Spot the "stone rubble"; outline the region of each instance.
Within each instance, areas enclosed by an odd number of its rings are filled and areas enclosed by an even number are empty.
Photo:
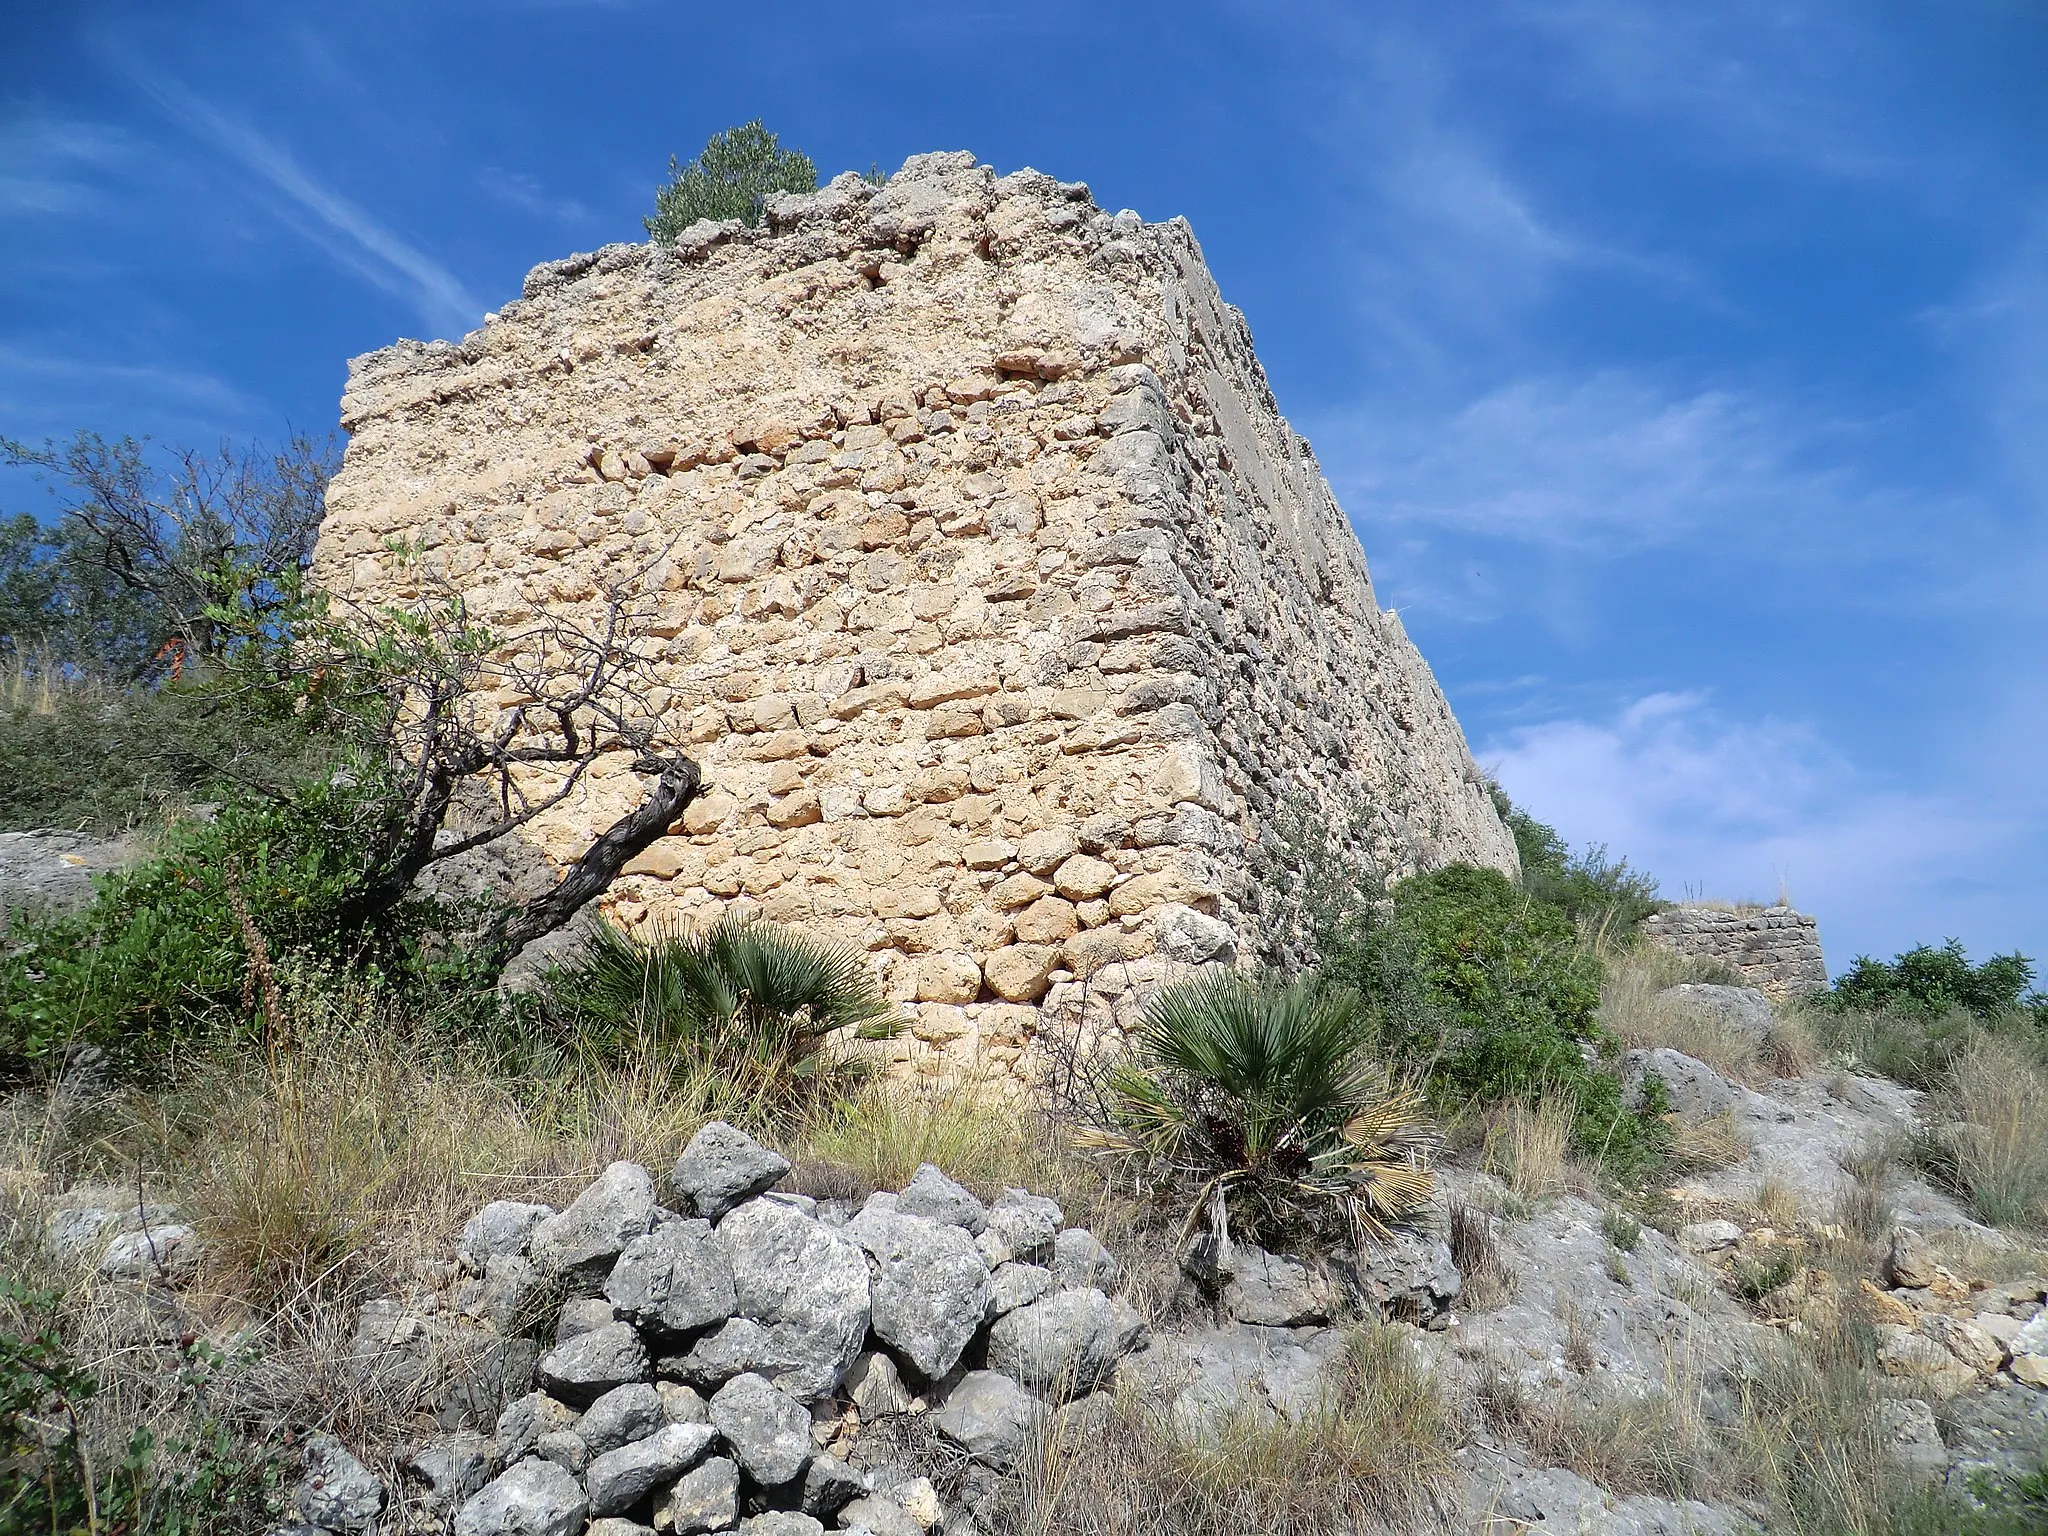
[[[441,1290],[365,1304],[354,1348],[365,1379],[406,1382],[431,1396],[429,1361],[454,1327],[487,1334],[487,1317],[447,1318],[444,1299],[473,1283],[460,1277],[513,1259],[532,1264],[559,1299],[554,1342],[496,1378],[500,1396],[444,1418],[448,1434],[417,1449],[405,1463],[412,1530],[488,1536],[839,1530],[928,1535],[944,1513],[929,1483],[867,1464],[860,1431],[895,1416],[928,1412],[936,1434],[990,1472],[1008,1467],[1039,1417],[1064,1400],[1109,1387],[1121,1362],[1148,1346],[1148,1330],[1128,1303],[1103,1293],[1117,1266],[1093,1235],[1067,1226],[1056,1203],[1013,1189],[988,1208],[933,1167],[921,1168],[902,1195],[878,1195],[851,1215],[771,1188],[788,1163],[717,1121],[693,1138],[666,1184],[692,1216],[662,1206],[649,1170],[616,1162],[562,1211],[502,1201],[486,1207],[465,1226]],[[384,1485],[335,1441],[312,1441],[298,1498],[303,1531],[372,1531],[387,1504]],[[1016,1247],[1060,1266],[1005,1311],[981,1245],[994,1233],[1006,1253]],[[975,1529],[964,1510],[946,1530]]]

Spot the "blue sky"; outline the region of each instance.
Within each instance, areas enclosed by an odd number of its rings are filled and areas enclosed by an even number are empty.
[[[1820,916],[1831,964],[1942,937],[2048,955],[2048,41],[2048,15],[2030,0],[1930,4],[1558,3],[737,6],[577,3],[119,6],[8,6],[0,55],[0,433],[33,438],[86,426],[182,442],[333,426],[347,358],[401,336],[455,336],[512,295],[533,263],[638,234],[668,155],[756,115],[832,173],[945,147],[1089,182],[1104,206],[1191,219],[1227,297],[1246,311],[1283,407],[1312,441],[1362,536],[1385,603],[1401,608],[1485,764],[1575,843],[1603,842],[1658,875],[1668,896],[1791,897]],[[0,512],[39,506],[35,485],[0,476]]]

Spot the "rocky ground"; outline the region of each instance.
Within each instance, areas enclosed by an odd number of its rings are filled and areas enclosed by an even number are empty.
[[[1888,1436],[1919,1478],[1966,1492],[1978,1473],[2032,1471],[2048,1441],[2048,1279],[2033,1256],[1909,1172],[1872,1158],[1916,1128],[1919,1097],[1893,1083],[1835,1070],[1740,1084],[1667,1047],[1632,1052],[1630,1072],[1662,1077],[1679,1121],[1732,1123],[1740,1155],[1643,1198],[1635,1215],[1584,1190],[1531,1196],[1473,1165],[1444,1168],[1434,1228],[1349,1253],[1290,1258],[1239,1243],[1185,1261],[1177,1295],[1126,1294],[1119,1259],[1048,1200],[1014,1188],[987,1205],[935,1168],[857,1205],[780,1192],[789,1163],[725,1125],[706,1126],[665,1178],[616,1162],[568,1206],[493,1202],[397,1292],[363,1306],[343,1353],[347,1388],[392,1423],[416,1426],[404,1456],[362,1459],[329,1435],[308,1441],[291,1536],[354,1532],[628,1536],[737,1529],[780,1536],[831,1529],[895,1536],[1004,1530],[1014,1471],[1078,1412],[1135,1401],[1190,1440],[1245,1420],[1311,1421],[1357,1318],[1386,1319],[1458,1407],[1454,1524],[1476,1531],[1555,1529],[1614,1535],[1751,1532],[1769,1517],[1749,1498],[1670,1497],[1629,1470],[1656,1460],[1656,1440],[1740,1421],[1744,1384],[1782,1343],[1835,1325],[1846,1308],[1873,1324]],[[127,1299],[135,1347],[165,1346],[197,1329],[179,1289],[202,1269],[201,1235],[132,1191],[77,1188],[48,1213],[44,1240]],[[1755,994],[1691,987],[1691,1002],[1770,1016]],[[1874,1273],[1854,1277],[1853,1252],[1882,1255]]]

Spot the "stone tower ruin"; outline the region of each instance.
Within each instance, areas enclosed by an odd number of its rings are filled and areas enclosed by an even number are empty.
[[[928,1064],[1014,1072],[1046,1022],[1115,1024],[1177,968],[1251,958],[1269,939],[1277,903],[1269,850],[1282,823],[1311,826],[1389,875],[1462,859],[1513,871],[1516,857],[1444,696],[1395,616],[1378,608],[1361,548],[1307,446],[1280,416],[1241,315],[1222,301],[1188,225],[1099,211],[1086,189],[1028,170],[1000,177],[965,152],[916,156],[882,188],[845,175],[814,194],[770,198],[763,227],[699,223],[668,248],[625,244],[535,268],[516,300],[457,345],[401,343],[353,362],[341,418],[351,438],[316,554],[315,578],[344,597],[373,602],[410,582],[394,540],[462,591],[478,620],[510,630],[542,611],[588,608],[611,577],[640,569],[654,609],[643,636],[664,684],[649,704],[683,721],[712,789],[612,886],[605,908],[626,926],[747,910],[864,948],[915,1022],[906,1051]],[[624,755],[528,834],[559,865],[641,795]]]

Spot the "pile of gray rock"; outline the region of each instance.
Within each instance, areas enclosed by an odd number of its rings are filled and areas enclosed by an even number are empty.
[[[413,1453],[403,1488],[390,1488],[331,1438],[312,1441],[292,1534],[451,1529],[459,1536],[612,1536],[738,1530],[784,1536],[838,1530],[892,1536],[975,1530],[970,1510],[943,1507],[930,1481],[888,1461],[876,1422],[915,1414],[963,1461],[994,1471],[1010,1466],[1044,1412],[1108,1385],[1120,1361],[1149,1342],[1141,1317],[1113,1292],[1118,1268],[1103,1245],[1046,1198],[1011,1189],[989,1206],[929,1165],[899,1193],[876,1193],[858,1208],[775,1191],[790,1165],[730,1126],[713,1122],[694,1138],[669,1175],[675,1208],[663,1207],[648,1169],[616,1162],[563,1210],[509,1201],[489,1204],[466,1225],[453,1271],[427,1308],[415,1297],[369,1303],[355,1345],[370,1374],[392,1379],[421,1368],[424,1341],[452,1333],[449,1314],[484,1319],[508,1343],[523,1330],[542,1334],[524,1353],[501,1345],[488,1371],[469,1370],[435,1406],[445,1427],[475,1421],[485,1402],[504,1403],[488,1427],[459,1428]]]

